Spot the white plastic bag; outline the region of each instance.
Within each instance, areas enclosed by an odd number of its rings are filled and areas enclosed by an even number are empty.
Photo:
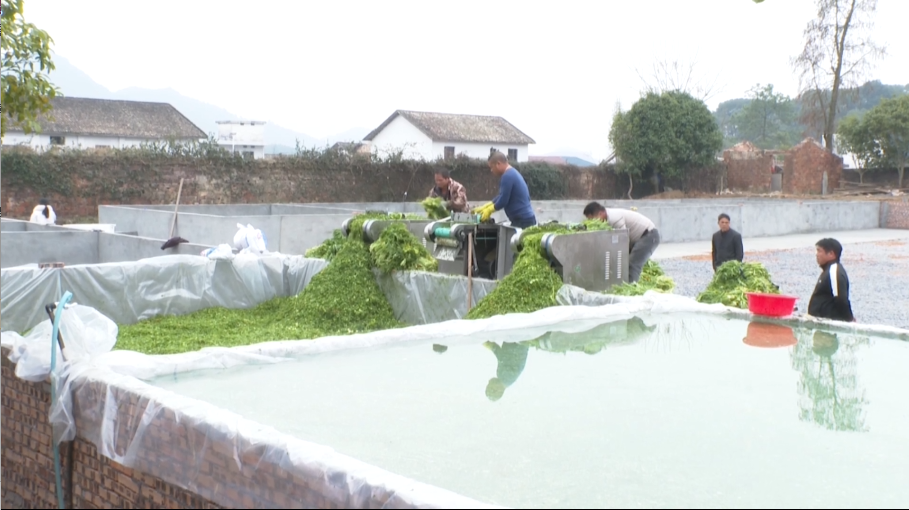
[[[233,259],[234,255],[230,245],[225,243],[213,248],[206,249],[201,252],[201,255],[210,259]]]
[[[267,242],[261,230],[255,228],[248,223],[245,227],[241,224],[237,224],[238,230],[233,239],[234,248],[241,252],[248,248],[254,253],[265,253],[267,248]]]
[[[233,245],[234,249],[238,250],[242,250],[248,247],[247,232],[246,233],[247,227],[242,225],[238,223],[237,226],[238,230],[233,239]],[[247,226],[250,228],[252,226]]]
[[[56,349],[57,363],[58,368],[62,366],[64,358],[69,362],[80,359],[86,359],[110,351],[116,343],[118,328],[114,322],[93,308],[70,303],[64,310],[60,322],[60,332],[63,338],[65,349],[62,356],[56,339],[51,339],[53,327],[49,319],[40,323],[24,337],[17,335],[9,359],[16,363],[16,374],[19,378],[33,382],[45,381],[51,372],[51,345]]]

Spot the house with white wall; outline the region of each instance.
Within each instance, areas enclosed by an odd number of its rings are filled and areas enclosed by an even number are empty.
[[[37,150],[44,150],[54,147],[63,147],[79,149],[137,147],[144,143],[163,143],[171,140],[184,143],[204,141],[207,134],[170,104],[147,102],[66,97],[56,97],[51,100],[52,109],[48,114],[37,118],[42,131],[35,133],[27,134],[12,122],[2,140],[2,145],[25,145]]]
[[[528,146],[536,142],[503,118],[494,116],[464,115],[398,110],[364,138],[364,142],[370,143],[373,151],[381,155],[402,151],[405,158],[426,160],[449,159],[462,155],[473,158],[486,159],[494,149],[507,155],[511,162],[528,162]]]
[[[260,121],[217,121],[218,127],[218,133],[217,140],[220,146],[234,154],[239,154],[248,159],[265,159],[265,140],[264,131],[266,122]]]

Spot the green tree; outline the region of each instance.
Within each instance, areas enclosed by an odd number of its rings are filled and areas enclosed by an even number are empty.
[[[692,169],[705,167],[715,162],[716,154],[722,147],[723,138],[714,116],[703,102],[684,92],[669,91],[658,94],[651,92],[638,100],[628,112],[616,112],[609,135],[609,140],[616,153],[618,160],[617,171],[629,174],[629,179],[657,174],[667,177],[677,177]]]
[[[898,172],[898,188],[903,187],[905,169],[909,163],[909,94],[884,100],[866,114],[863,121],[878,147],[876,153],[879,160],[879,167],[895,167]]]
[[[877,164],[876,150],[877,146],[869,132],[867,124],[857,115],[851,115],[841,121],[837,129],[836,148],[839,153],[851,153],[861,183],[865,173],[875,168]]]
[[[793,125],[797,120],[797,110],[794,102],[786,95],[774,92],[772,83],[765,86],[757,85],[749,91],[750,102],[733,116],[733,123],[736,127],[736,132],[741,139],[747,140],[764,149],[785,148],[796,144],[801,133],[793,129]]]
[[[724,138],[724,147],[730,147],[742,141],[738,127],[734,122],[735,116],[751,102],[745,98],[736,98],[719,103],[717,109],[714,113],[715,118],[722,133]]]
[[[851,116],[843,120],[838,131],[838,141],[840,148],[853,153],[862,168],[896,168],[898,172],[898,187],[902,188],[905,170],[909,162],[909,94],[881,101],[862,118]]]
[[[2,44],[2,113],[0,117],[0,136],[5,135],[10,122],[29,133],[41,130],[37,120],[40,115],[48,113],[52,107],[50,100],[58,94],[58,90],[49,81],[46,73],[54,70],[51,54],[52,39],[45,31],[38,29],[35,25],[25,22],[23,18],[23,0],[2,0],[2,33],[0,37]]]

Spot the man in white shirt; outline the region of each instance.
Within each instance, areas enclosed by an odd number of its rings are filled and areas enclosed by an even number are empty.
[[[589,219],[597,219],[607,222],[614,230],[627,229],[629,237],[629,282],[637,282],[646,263],[651,257],[660,243],[660,235],[653,222],[642,214],[626,209],[608,209],[597,202],[590,202],[583,211],[584,216]]]

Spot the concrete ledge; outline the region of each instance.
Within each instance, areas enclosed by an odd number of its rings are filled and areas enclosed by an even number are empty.
[[[766,237],[816,232],[872,229],[882,227],[881,201],[802,200],[725,198],[720,197],[715,199],[640,200],[632,201],[599,201],[611,207],[626,208],[636,207],[637,211],[651,219],[660,231],[664,243],[708,241],[717,228],[717,218],[720,213],[730,214],[734,228],[747,237]],[[250,224],[262,230],[268,241],[268,249],[291,255],[299,255],[324,241],[353,213],[374,210],[394,212],[424,213],[418,202],[370,203],[217,205],[181,206],[175,233],[192,242],[207,245],[230,243],[237,230],[236,224]],[[117,223],[117,231],[136,231],[141,237],[168,238],[173,217],[171,206],[137,206],[99,206],[99,222],[104,223]],[[588,200],[533,201],[538,221],[577,222],[583,220],[582,211]],[[505,221],[504,212],[494,214],[496,220]]]
[[[24,265],[51,262],[62,262],[67,265],[91,264],[132,261],[156,256],[182,254],[197,255],[211,246],[185,243],[168,250],[160,250],[163,240],[119,234],[115,234],[67,229],[58,229],[39,231],[22,230],[18,231],[3,230],[0,234],[0,243],[2,247],[0,254],[0,269]]]

